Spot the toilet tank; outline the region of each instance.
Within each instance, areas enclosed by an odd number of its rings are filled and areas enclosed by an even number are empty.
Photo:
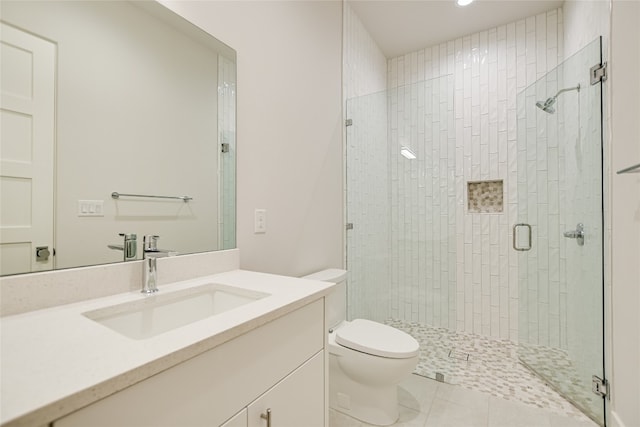
[[[347,271],[340,269],[327,269],[302,277],[306,279],[336,283],[337,285],[331,293],[327,296],[328,326],[333,328],[346,319],[347,289],[346,285]]]

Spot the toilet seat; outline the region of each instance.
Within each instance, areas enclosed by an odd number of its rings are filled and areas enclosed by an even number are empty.
[[[356,319],[350,322],[346,322],[336,330],[336,335],[335,340],[337,344],[358,351],[372,355],[389,358],[400,359],[415,357],[418,353],[419,349],[419,344],[414,338],[402,331],[386,325],[364,319]]]

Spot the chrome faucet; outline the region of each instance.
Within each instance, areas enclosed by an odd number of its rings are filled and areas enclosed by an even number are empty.
[[[169,250],[158,249],[157,246],[158,235],[145,235],[143,239],[143,286],[141,292],[145,294],[151,294],[158,291],[157,284],[157,258],[162,257],[175,255],[176,252]]]
[[[149,294],[157,292],[157,257],[155,256],[158,252],[157,247],[157,239],[160,237],[156,235],[145,235],[143,238],[143,286],[141,292],[145,294]]]
[[[119,233],[119,236],[123,237],[124,239],[123,245],[107,245],[109,249],[118,250],[123,251],[123,260],[125,261],[136,260],[137,244],[137,234],[131,234]]]

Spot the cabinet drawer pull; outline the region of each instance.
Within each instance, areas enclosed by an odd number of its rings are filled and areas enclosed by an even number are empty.
[[[266,414],[263,413],[260,415],[261,419],[265,419],[267,422],[267,427],[271,427],[271,410],[269,407],[266,411]]]

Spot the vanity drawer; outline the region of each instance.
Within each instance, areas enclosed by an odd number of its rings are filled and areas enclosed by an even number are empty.
[[[54,427],[95,426],[212,426],[220,425],[323,349],[325,340],[324,315],[324,298],[314,302],[176,366],[56,421]]]

